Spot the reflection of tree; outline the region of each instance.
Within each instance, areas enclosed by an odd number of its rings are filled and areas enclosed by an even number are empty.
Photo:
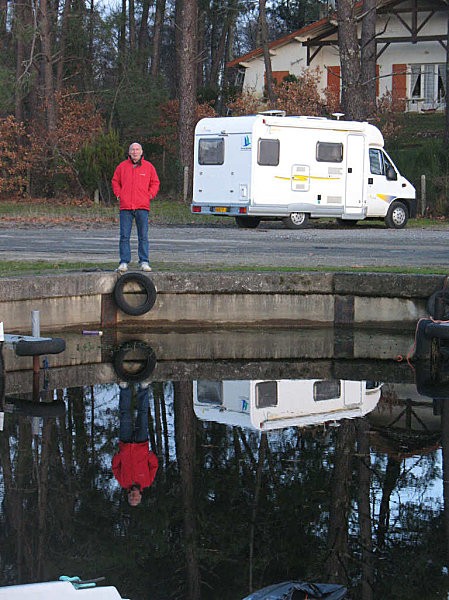
[[[200,577],[198,559],[196,520],[197,516],[194,489],[194,482],[196,455],[195,446],[195,428],[196,422],[193,408],[192,383],[188,381],[175,382],[174,389],[176,440],[177,457],[182,486],[181,490],[183,506],[184,541],[187,572],[187,600],[196,600],[200,598]]]
[[[329,513],[328,546],[328,558],[326,564],[326,573],[329,582],[345,584],[348,576],[348,559],[349,555],[348,542],[348,521],[351,498],[350,489],[352,469],[352,461],[354,453],[356,434],[355,421],[345,420],[341,422],[336,436],[335,455],[331,485],[331,499]]]
[[[140,508],[131,512],[112,476],[110,464],[118,439],[118,418],[114,403],[101,407],[101,389],[81,388],[66,392],[66,419],[50,421],[34,438],[27,418],[5,419],[5,430],[0,436],[0,459],[5,493],[0,513],[1,583],[38,578],[51,579],[67,572],[90,578],[106,574],[108,583],[117,586],[123,596],[138,600],[186,597],[187,581],[189,598],[207,600],[234,600],[247,594],[249,567],[253,589],[286,579],[350,581],[354,598],[368,600],[372,583],[372,597],[397,599],[444,598],[446,584],[442,569],[447,559],[442,506],[430,502],[425,491],[440,479],[438,450],[393,463],[385,450],[372,446],[373,435],[366,431],[366,421],[349,421],[338,427],[291,428],[262,436],[257,432],[216,423],[197,422],[192,413],[191,382],[176,383],[176,457],[173,451],[172,385],[152,383],[152,397],[159,407],[151,406],[155,446],[165,459],[154,484]]]
[[[362,570],[361,593],[361,600],[372,600],[373,596],[374,570],[373,557],[372,526],[370,504],[371,476],[369,434],[369,425],[367,419],[358,419],[356,422],[357,433],[358,461],[358,515],[360,531],[361,559]]]

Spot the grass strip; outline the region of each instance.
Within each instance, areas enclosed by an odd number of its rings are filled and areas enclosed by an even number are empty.
[[[421,275],[449,275],[449,269],[434,267],[348,267],[308,267],[286,266],[279,267],[273,266],[249,265],[205,265],[197,266],[188,264],[155,262],[152,266],[154,272],[213,272],[220,273],[231,272],[254,273],[267,273],[330,272],[379,273],[395,273]],[[86,272],[113,272],[117,264],[117,260],[106,263],[51,261],[0,261],[0,277],[28,276],[50,274],[64,274]]]

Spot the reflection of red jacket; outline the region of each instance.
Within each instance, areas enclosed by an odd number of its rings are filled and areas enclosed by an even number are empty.
[[[160,183],[155,167],[149,162],[142,158],[140,164],[134,165],[130,158],[128,158],[117,166],[112,179],[112,186],[114,194],[120,198],[120,210],[125,210],[150,209],[150,200],[156,196],[159,190]]]
[[[153,483],[158,467],[158,460],[155,454],[149,450],[148,442],[132,443],[127,443],[119,441],[119,452],[113,456],[112,463],[112,469],[115,477],[122,488],[128,489],[135,483],[139,484],[141,489],[148,487]]]

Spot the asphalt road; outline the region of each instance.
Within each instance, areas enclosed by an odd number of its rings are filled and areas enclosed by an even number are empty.
[[[160,226],[150,225],[150,258],[152,263],[171,263],[204,266],[234,265],[307,267],[311,266],[348,267],[392,266],[409,267],[430,267],[449,268],[449,227],[428,229],[406,228],[402,230],[392,230],[377,226],[359,225],[349,228],[315,227],[311,226],[302,230],[288,230],[276,223],[266,223],[255,229],[240,229],[227,225],[222,227],[184,226]],[[66,227],[50,227],[46,228],[0,228],[0,260],[66,260],[96,262],[111,262],[111,269],[118,261],[118,227],[103,227],[84,230]],[[137,242],[133,233],[133,260],[137,259],[136,252]]]

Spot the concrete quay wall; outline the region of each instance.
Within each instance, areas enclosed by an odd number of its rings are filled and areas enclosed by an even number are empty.
[[[81,272],[68,274],[2,278],[0,289],[0,317],[6,333],[30,334],[31,311],[39,309],[41,332],[58,331],[82,325],[91,328],[103,328],[131,324],[137,321],[143,329],[208,327],[316,325],[366,326],[412,328],[420,317],[427,316],[426,305],[428,299],[434,292],[443,289],[447,276],[338,272],[326,273],[310,272],[274,273],[196,273],[152,273],[148,275],[156,287],[157,293],[155,304],[148,313],[137,317],[126,314],[115,305],[113,291],[119,275],[113,272]]]

